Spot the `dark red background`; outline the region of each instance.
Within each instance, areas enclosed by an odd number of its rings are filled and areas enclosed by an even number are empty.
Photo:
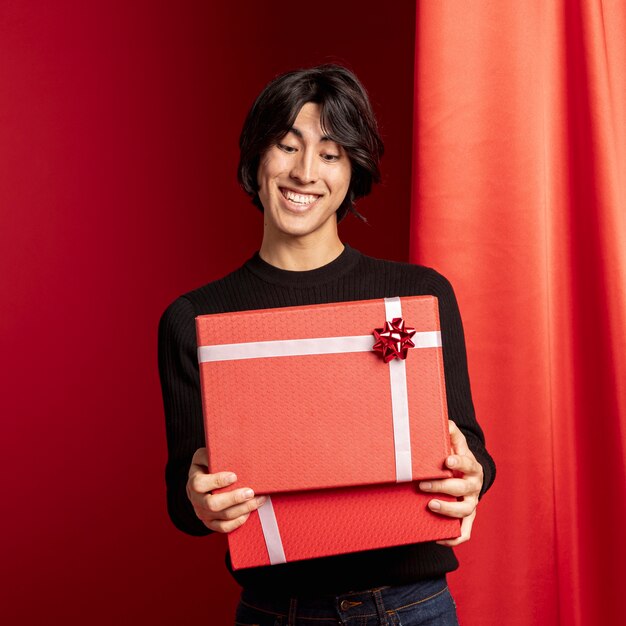
[[[334,60],[354,69],[370,92],[387,150],[383,163],[384,182],[358,208],[370,218],[370,227],[347,217],[340,235],[367,254],[401,260],[408,257],[415,8],[412,1],[381,3],[372,14],[356,0],[334,4],[176,2],[159,0],[88,2],[58,0],[54,3],[5,1],[0,6],[0,259],[3,301],[0,317],[3,410],[1,470],[4,479],[2,529],[2,622],[6,624],[229,624],[239,590],[223,567],[224,538],[194,538],[178,532],[167,518],[164,491],[165,433],[156,360],[156,334],[159,315],[172,299],[237,267],[260,245],[262,218],[235,182],[239,131],[249,105],[267,81],[282,71]],[[384,225],[394,223],[392,237]]]

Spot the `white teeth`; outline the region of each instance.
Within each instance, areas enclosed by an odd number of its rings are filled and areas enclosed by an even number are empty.
[[[283,196],[290,200],[299,204],[309,204],[315,201],[319,196],[311,195],[306,195],[298,194],[289,190],[285,189],[280,189]]]

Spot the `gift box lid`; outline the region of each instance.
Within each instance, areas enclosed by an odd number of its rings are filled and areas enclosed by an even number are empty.
[[[437,299],[433,296],[412,296],[231,312],[198,316],[196,323],[203,409],[210,472],[233,471],[239,478],[230,488],[250,487],[258,494],[388,483],[451,476],[443,462],[450,453],[444,373]]]

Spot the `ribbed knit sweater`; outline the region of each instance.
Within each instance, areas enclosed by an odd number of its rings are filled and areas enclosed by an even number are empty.
[[[240,267],[224,277],[178,297],[165,310],[160,320],[158,332],[158,359],[164,406],[168,455],[165,471],[168,513],[175,526],[183,532],[196,536],[204,536],[212,533],[196,515],[186,493],[186,485],[191,459],[197,449],[206,445],[203,421],[195,325],[195,317],[199,315],[235,311],[412,295],[433,295],[438,298],[449,418],[459,426],[484,472],[483,495],[495,479],[495,464],[486,449],[483,432],[476,420],[471,396],[462,323],[454,292],[448,280],[431,268],[370,257],[344,243],[344,251],[330,263],[312,270],[294,271],[278,268],[264,261],[257,252]],[[451,548],[427,542],[422,543],[263,567],[233,571],[228,552],[225,559],[228,569],[241,586],[269,593],[288,593],[293,595],[334,594],[386,585],[404,584],[444,574],[457,568],[458,562]]]

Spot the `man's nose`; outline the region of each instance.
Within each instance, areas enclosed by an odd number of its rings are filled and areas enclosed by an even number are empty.
[[[315,158],[315,153],[311,150],[301,150],[295,159],[290,173],[291,177],[303,184],[307,184],[317,180],[318,172],[317,162]]]

